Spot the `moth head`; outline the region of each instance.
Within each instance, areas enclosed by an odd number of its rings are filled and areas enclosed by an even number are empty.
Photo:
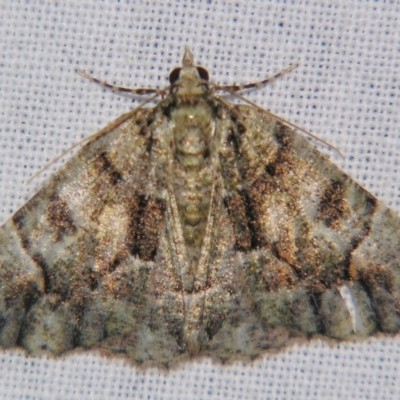
[[[206,83],[209,79],[208,71],[203,67],[194,65],[192,53],[188,47],[186,47],[182,61],[182,67],[178,67],[172,70],[169,76],[170,83],[174,92],[184,95],[191,95],[202,94],[209,87]]]
[[[169,76],[169,80],[171,84],[175,84],[180,78],[181,73],[183,69],[182,67],[176,67],[170,72]],[[203,67],[199,66],[191,67],[196,69],[199,79],[203,80],[204,81],[208,81],[209,79],[209,74],[207,70]]]

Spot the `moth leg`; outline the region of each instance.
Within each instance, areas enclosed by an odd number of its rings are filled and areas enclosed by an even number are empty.
[[[213,86],[214,90],[239,91],[246,89],[255,88],[259,88],[259,87],[267,84],[272,82],[278,78],[293,70],[293,69],[297,67],[297,64],[292,64],[278,73],[265,79],[261,81],[247,84],[239,85],[231,85],[221,86],[217,85]]]
[[[122,87],[110,84],[104,81],[98,79],[94,77],[82,70],[77,70],[78,74],[92,82],[98,84],[102,87],[110,89],[116,92],[122,92],[134,94],[139,95],[144,95],[157,93],[162,92],[157,89],[151,88],[136,88],[138,89],[132,88]]]

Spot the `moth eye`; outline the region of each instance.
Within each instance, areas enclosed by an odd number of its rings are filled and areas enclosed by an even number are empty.
[[[199,74],[200,78],[206,81],[210,80],[209,79],[209,75],[208,72],[205,68],[201,67],[197,67],[197,70]]]
[[[169,76],[169,80],[171,84],[173,84],[179,79],[181,68],[178,67],[171,71],[171,72]]]

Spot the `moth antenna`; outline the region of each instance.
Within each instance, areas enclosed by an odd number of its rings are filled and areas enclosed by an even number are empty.
[[[288,126],[300,131],[332,149],[333,150],[344,159],[345,158],[341,151],[337,148],[331,144],[320,138],[304,128],[285,119],[279,116],[268,110],[261,107],[255,103],[249,100],[248,99],[232,90],[227,89],[223,89],[235,97],[236,97],[251,105],[259,110],[267,113],[279,121]]]
[[[153,100],[160,95],[164,95],[166,91],[170,89],[170,85],[163,90],[159,90],[152,96],[140,104],[134,109],[127,112],[116,119],[99,131],[85,138],[74,144],[65,150],[59,155],[57,156],[38,171],[31,177],[27,180],[26,185],[27,185],[39,175],[47,169],[53,164],[72,150],[78,146],[86,143],[91,140],[94,140],[100,136],[109,132],[116,128],[136,114],[142,107]]]
[[[116,92],[121,92],[134,94],[139,95],[144,95],[158,93],[159,91],[158,89],[150,88],[139,88],[135,89],[135,88],[122,87],[107,83],[107,82],[94,77],[82,70],[77,70],[77,73],[81,76],[89,80],[90,81],[95,83],[105,88],[110,89]]]
[[[291,64],[286,68],[282,70],[276,74],[265,79],[261,81],[247,84],[237,85],[227,85],[225,86],[215,85],[214,88],[216,90],[235,91],[234,92],[252,88],[258,88],[274,81],[280,77],[288,73],[294,69],[299,65],[297,64]]]

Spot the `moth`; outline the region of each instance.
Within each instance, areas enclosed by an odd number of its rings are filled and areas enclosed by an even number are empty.
[[[271,78],[257,84],[223,87],[210,83],[206,69],[194,65],[192,52],[186,48],[182,67],[171,71],[169,87],[163,90],[137,89],[136,93],[163,97],[156,106],[148,108],[142,106],[123,115],[89,139],[82,149],[53,176],[47,184],[0,228],[0,344],[2,348],[21,347],[31,354],[59,355],[77,348],[98,350],[108,355],[122,355],[136,365],[166,367],[196,356],[208,356],[220,361],[251,360],[271,349],[283,348],[291,342],[316,336],[339,340],[370,336],[379,332],[396,333],[400,328],[400,218],[342,172],[305,139],[277,117],[253,105],[233,104],[215,93],[221,88],[230,93],[269,82]],[[134,90],[111,87],[122,92]]]

